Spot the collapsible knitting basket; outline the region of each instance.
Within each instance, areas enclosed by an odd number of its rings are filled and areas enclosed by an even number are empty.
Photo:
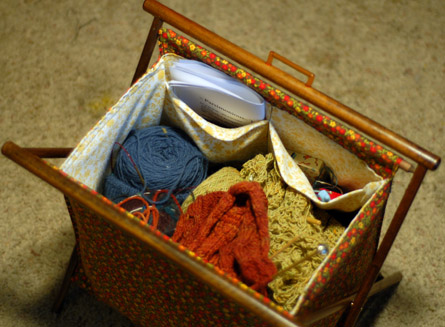
[[[64,193],[76,236],[76,243],[64,281],[54,309],[59,310],[71,282],[75,282],[127,317],[137,325],[148,326],[332,326],[339,324],[352,327],[368,296],[401,281],[401,273],[380,279],[379,272],[427,170],[437,169],[440,158],[312,88],[313,74],[272,52],[267,63],[155,1],[146,0],[143,8],[155,17],[133,80],[135,84],[146,72],[152,52],[158,42],[161,56],[172,54],[202,62],[222,71],[252,88],[274,107],[287,112],[326,137],[327,142],[334,142],[366,163],[383,181],[356,213],[343,235],[313,275],[300,298],[295,312],[288,312],[263,295],[256,292],[238,280],[229,277],[222,271],[207,263],[186,248],[149,226],[142,226],[134,216],[117,206],[80,180],[43,161],[38,157],[62,157],[74,153],[81,153],[83,149],[22,148],[9,141],[1,149],[4,154]],[[390,224],[379,246],[379,238],[385,207],[391,188],[391,181],[398,168],[414,172],[412,179]],[[305,84],[272,65],[273,58],[283,61],[309,77]],[[173,30],[161,28],[165,21],[187,36],[182,36]],[[130,89],[125,96],[130,97],[139,91]],[[407,157],[414,165],[394,153]],[[195,43],[189,36],[204,44]]]

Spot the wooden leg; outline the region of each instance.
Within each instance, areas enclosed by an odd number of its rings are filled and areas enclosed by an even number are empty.
[[[60,288],[59,292],[53,305],[52,310],[53,312],[58,313],[60,312],[63,302],[71,284],[73,275],[78,263],[77,243],[71,255],[70,259],[65,275],[64,279]]]
[[[159,29],[161,28],[163,23],[162,20],[157,17],[154,17],[153,21],[151,26],[138,64],[131,84],[133,85],[147,70],[151,56],[156,45],[157,37]]]
[[[387,230],[372,262],[366,274],[366,276],[354,300],[344,324],[345,327],[353,327],[368,296],[367,293],[371,288],[382,266],[399,231],[404,220],[420,186],[425,176],[427,170],[424,166],[418,165],[413,175]]]
[[[387,305],[391,298],[395,294],[397,282],[393,283],[390,283],[390,279],[395,275],[393,275],[383,280],[389,285],[376,294],[368,298],[356,321],[355,326],[370,326],[374,324],[377,318],[378,314],[382,312]],[[347,315],[346,313],[343,318],[346,319]]]
[[[354,300],[356,294],[352,295],[327,306],[316,311],[302,316],[297,316],[298,322],[306,326],[316,322],[336,312],[346,308],[350,307]],[[368,298],[369,297],[385,290],[399,283],[402,279],[402,275],[400,272],[396,272],[380,280],[374,284],[368,294]],[[342,326],[341,322],[339,326]]]

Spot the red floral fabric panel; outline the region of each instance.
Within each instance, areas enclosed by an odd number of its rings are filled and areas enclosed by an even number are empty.
[[[175,53],[185,58],[198,60],[218,69],[239,80],[257,92],[273,105],[290,113],[301,119],[313,127],[363,160],[382,177],[391,177],[402,159],[392,152],[387,150],[380,145],[368,139],[352,129],[319,112],[310,106],[296,99],[290,95],[261,80],[243,69],[212,52],[169,29],[161,29],[159,32],[159,48],[161,56],[167,53]]]

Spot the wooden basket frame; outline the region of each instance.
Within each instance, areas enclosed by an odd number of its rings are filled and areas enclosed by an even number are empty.
[[[156,44],[159,30],[165,22],[209,47],[304,100],[316,106],[410,160],[401,162],[399,167],[413,174],[386,232],[379,246],[366,276],[357,293],[304,317],[286,317],[263,306],[218,277],[202,274],[202,270],[198,263],[184,255],[172,252],[167,245],[159,243],[136,224],[129,223],[124,220],[122,212],[94,197],[85,189],[45,163],[41,158],[62,158],[68,156],[73,148],[23,148],[10,141],[6,142],[1,149],[3,154],[65,194],[87,206],[110,222],[158,251],[200,278],[226,296],[242,305],[275,326],[300,326],[312,323],[346,307],[345,315],[341,326],[353,326],[368,297],[400,281],[402,276],[399,272],[376,282],[377,277],[415,197],[428,170],[435,170],[440,164],[441,158],[317,90],[311,87],[314,75],[306,70],[272,51],[267,61],[261,59],[167,7],[155,0],[145,0],[143,9],[154,16],[140,59],[133,77],[132,84],[140,78],[146,71]],[[58,311],[67,292],[73,272],[77,264],[76,248],[71,258],[61,290],[54,305],[54,310]],[[309,77],[306,83],[272,65],[273,58],[280,60]]]

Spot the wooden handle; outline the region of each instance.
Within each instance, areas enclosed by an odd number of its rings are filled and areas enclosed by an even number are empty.
[[[307,82],[304,84],[308,87],[311,87],[315,77],[315,75],[311,72],[302,67],[286,58],[273,51],[270,51],[269,54],[268,58],[266,62],[268,65],[272,65],[272,62],[274,58],[280,61],[301,73],[307,76],[308,78]]]
[[[350,125],[404,156],[429,169],[434,170],[440,165],[440,157],[426,150],[361,114],[315,89],[306,85],[291,75],[271,65],[268,65],[265,61],[200,25],[154,0],[145,0],[143,7],[149,13],[199,41],[269,80],[305,100],[320,108],[331,115]]]

